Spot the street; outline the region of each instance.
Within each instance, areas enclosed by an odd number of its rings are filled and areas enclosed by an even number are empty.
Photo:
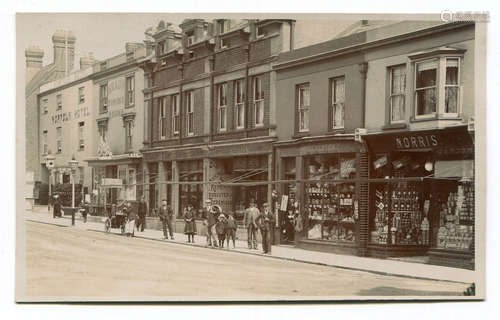
[[[64,226],[26,221],[26,297],[41,297],[67,296],[87,297],[98,300],[131,298],[138,299],[149,297],[162,298],[166,300],[184,297],[188,299],[253,300],[275,299],[282,297],[319,299],[327,297],[354,296],[460,296],[468,284],[392,276],[360,271],[282,260],[232,252],[136,238],[132,238]]]

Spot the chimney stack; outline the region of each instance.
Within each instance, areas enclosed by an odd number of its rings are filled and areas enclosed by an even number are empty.
[[[57,30],[52,37],[54,52],[54,63],[57,67],[57,71],[61,72],[68,73],[72,70],[74,66],[75,48],[75,44],[76,38],[71,31]]]
[[[93,56],[93,53],[89,53],[85,56],[82,56],[80,59],[80,70],[84,70],[93,66],[97,61]]]
[[[26,64],[26,72],[25,83],[27,83],[42,69],[44,52],[43,50],[35,46],[30,46],[25,50]]]

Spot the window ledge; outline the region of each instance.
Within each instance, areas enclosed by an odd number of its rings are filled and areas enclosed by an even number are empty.
[[[329,135],[344,134],[345,134],[346,131],[345,128],[336,128],[335,129],[331,129],[325,134]]]
[[[390,123],[390,124],[383,125],[381,129],[384,130],[389,130],[402,129],[406,129],[408,127],[407,123]]]
[[[463,120],[463,117],[462,116],[452,117],[448,117],[441,115],[436,115],[436,116],[421,118],[410,117],[410,122],[415,123],[419,122],[438,121],[459,121]]]
[[[292,137],[294,139],[296,139],[306,137],[311,135],[310,132],[299,132],[295,133]]]

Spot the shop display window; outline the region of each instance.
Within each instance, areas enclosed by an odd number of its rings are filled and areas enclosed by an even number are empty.
[[[305,185],[305,200],[304,209],[308,218],[307,231],[307,238],[311,239],[336,241],[355,242],[356,238],[357,220],[357,204],[355,182],[332,182],[328,180],[354,179],[356,175],[356,159],[355,155],[328,155],[311,157],[306,162],[307,166],[306,177],[308,181]],[[318,180],[314,183],[310,180]]]
[[[370,217],[370,242],[374,244],[403,245],[429,245],[431,225],[429,215],[430,202],[428,192],[423,191],[428,189],[422,180],[409,179],[405,182],[404,178],[427,177],[432,177],[434,164],[429,152],[401,152],[388,154],[376,154],[372,161],[372,178],[403,178],[402,181],[395,182],[371,183],[372,213]]]
[[[475,196],[473,180],[467,179],[462,179],[458,181],[449,181],[446,183],[439,183],[438,191],[434,193],[435,203],[433,213],[433,223],[436,227],[432,229],[433,246],[438,249],[465,251],[472,250],[474,238],[474,202]]]

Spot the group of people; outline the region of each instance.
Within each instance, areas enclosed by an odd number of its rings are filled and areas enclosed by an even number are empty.
[[[207,231],[206,238],[207,236],[207,246],[209,246],[224,248],[224,242],[227,241],[227,248],[229,248],[230,242],[232,239],[233,248],[235,248],[235,244],[237,224],[232,214],[223,213],[219,205],[212,205],[211,200],[207,198],[204,210],[204,225],[206,225]]]
[[[273,237],[275,218],[267,203],[263,203],[262,213],[258,208],[254,200],[251,198],[249,208],[245,212],[244,219],[244,223],[247,229],[247,241],[249,249],[257,249],[257,234],[259,230],[261,234],[263,252],[269,254],[271,253],[271,246],[273,241]]]
[[[212,247],[229,248],[231,243],[233,248],[235,248],[237,225],[234,215],[231,213],[223,212],[220,206],[216,205],[212,205],[212,201],[207,198],[203,212],[203,225],[206,226],[206,236],[207,246]],[[258,249],[258,243],[257,236],[260,231],[262,241],[262,248],[264,253],[270,254],[274,228],[275,218],[267,203],[263,203],[262,212],[257,206],[254,199],[250,199],[250,206],[246,209],[243,221],[247,230],[248,248],[254,250]],[[120,205],[122,211],[127,218],[127,223],[135,225],[137,231],[144,231],[146,226],[147,204],[143,196],[137,207],[137,215],[130,201],[126,201]],[[156,210],[162,224],[163,238],[165,240],[169,239],[174,240],[174,234],[173,225],[175,217],[171,206],[166,200],[162,200],[161,206]],[[184,233],[188,236],[187,243],[195,243],[194,237],[197,232],[196,219],[196,212],[192,204],[188,204],[184,209],[183,213],[184,225]],[[133,231],[125,233],[133,236]]]

